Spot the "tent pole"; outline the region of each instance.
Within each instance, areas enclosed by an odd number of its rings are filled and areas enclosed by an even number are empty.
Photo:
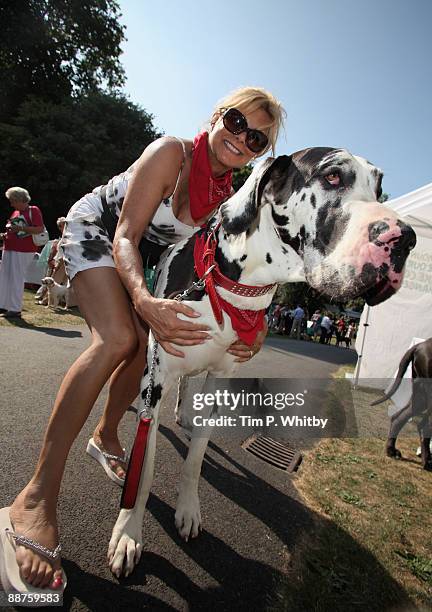
[[[361,364],[363,356],[365,341],[366,336],[367,332],[367,328],[369,325],[370,306],[368,304],[366,307],[366,319],[363,325],[364,329],[361,346],[360,353],[358,356],[358,360],[353,385],[355,389],[357,387],[360,374]]]

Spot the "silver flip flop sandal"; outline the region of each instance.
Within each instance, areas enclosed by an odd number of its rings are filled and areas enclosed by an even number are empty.
[[[108,461],[113,460],[127,464],[128,460],[128,455],[125,448],[123,451],[123,456],[117,456],[108,453],[97,446],[93,438],[90,438],[86,450],[87,453],[97,461],[103,468],[108,477],[114,482],[122,488],[124,485],[124,478],[120,478],[113,470]]]
[[[7,594],[22,593],[32,595],[49,595],[53,597],[52,601],[57,601],[57,597],[61,597],[67,585],[67,576],[62,568],[62,584],[58,589],[47,588],[38,588],[26,582],[21,576],[16,558],[16,547],[20,545],[24,546],[34,551],[43,556],[51,562],[56,560],[60,557],[61,551],[61,547],[60,543],[53,551],[28,537],[15,533],[11,524],[9,512],[10,507],[0,509],[0,577],[3,588]],[[31,604],[23,602],[18,605],[31,605],[31,607],[46,606],[47,602],[46,596],[37,600],[34,597]]]

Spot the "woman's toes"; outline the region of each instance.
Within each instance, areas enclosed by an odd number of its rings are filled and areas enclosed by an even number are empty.
[[[45,568],[41,565],[40,565],[33,582],[33,586],[40,588],[42,587],[44,578],[45,578]]]
[[[43,575],[40,585],[41,588],[46,588],[51,582],[53,578],[53,569],[51,565],[50,564],[46,564]]]
[[[120,478],[125,478],[125,474],[126,475],[124,470],[120,464],[114,460],[113,460],[111,461],[110,462],[110,466],[114,473]]]
[[[20,572],[22,577],[28,582],[30,581],[30,577],[32,565],[31,561],[24,561],[20,567]]]
[[[39,559],[32,553],[27,549],[23,547],[19,546],[16,550],[16,557],[17,561],[20,571],[21,576],[28,582],[32,584],[34,580],[38,570],[39,564]]]
[[[63,583],[62,573],[61,569],[60,569],[55,572],[55,573],[52,581],[49,588],[56,589],[54,590],[59,589],[62,587]]]
[[[32,565],[31,570],[28,576],[27,581],[29,584],[35,585],[35,582],[38,575],[39,567],[39,561],[38,559],[34,559]]]

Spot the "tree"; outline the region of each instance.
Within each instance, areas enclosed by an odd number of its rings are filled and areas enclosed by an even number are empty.
[[[275,301],[286,304],[294,308],[298,305],[300,305],[308,311],[310,317],[316,309],[323,309],[325,304],[330,300],[303,282],[299,282],[297,283],[288,283],[284,284],[279,287],[275,296]]]
[[[275,296],[275,301],[286,304],[294,308],[298,304],[307,309],[310,317],[317,309],[324,310],[332,300],[324,294],[320,293],[302,281],[297,283],[288,283],[284,284],[279,287]],[[364,299],[360,297],[346,302],[333,301],[333,304],[341,310],[350,309],[358,311],[362,310],[365,303]]]
[[[254,167],[250,164],[238,169],[235,169],[233,173],[233,187],[235,191],[238,191],[245,182],[252,172]]]
[[[110,95],[99,92],[93,92],[55,104],[33,96],[22,104],[14,123],[0,124],[0,187],[3,192],[12,185],[19,185],[28,189],[35,203],[41,206],[48,229],[54,234],[56,230],[55,222],[57,217],[64,215],[74,202],[97,186],[105,183],[109,178],[123,171],[138,158],[146,146],[161,135],[153,124],[151,115],[122,95]],[[2,228],[8,211],[3,206],[1,222]]]
[[[118,21],[120,14],[116,0],[20,0],[0,3],[0,20],[2,27],[0,42],[0,75],[2,86],[0,96],[0,120],[6,122],[15,115],[17,110],[30,94],[46,101],[57,103],[66,97],[86,93],[106,85],[110,91],[124,84],[124,72],[119,60],[121,52],[120,44],[124,39],[124,27]]]

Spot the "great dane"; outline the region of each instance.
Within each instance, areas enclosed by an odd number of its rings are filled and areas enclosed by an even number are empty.
[[[409,364],[412,364],[412,394],[410,403],[391,417],[391,423],[386,446],[386,456],[398,459],[402,458],[402,454],[396,447],[396,439],[404,425],[412,418],[418,418],[417,425],[420,437],[421,459],[423,469],[432,471],[432,458],[430,446],[432,434],[432,397],[431,392],[432,370],[432,337],[408,349],[402,357],[394,383],[385,395],[371,404],[373,406],[390,399],[399,387]]]
[[[369,304],[377,304],[391,296],[401,285],[406,257],[415,244],[415,233],[388,208],[377,201],[381,193],[382,172],[369,162],[342,149],[326,148],[310,148],[291,155],[268,159],[255,169],[242,188],[223,205],[219,212],[221,224],[211,221],[217,243],[215,259],[222,274],[239,283],[251,286],[303,281],[333,299],[342,301],[363,295]],[[238,338],[232,327],[230,317],[223,311],[223,324],[216,323],[207,292],[196,291],[185,301],[201,314],[200,321],[210,326],[212,339],[201,345],[183,348],[185,358],[172,357],[159,348],[151,397],[153,416],[144,465],[139,483],[137,502],[132,509],[122,509],[114,527],[108,550],[108,562],[113,573],[129,575],[139,560],[142,548],[142,523],[153,476],[159,408],[168,392],[180,377],[207,371],[210,376],[230,378],[237,368],[234,357],[225,351]],[[208,438],[192,436],[187,458],[183,466],[174,521],[181,537],[187,539],[198,535],[201,523],[198,489],[199,476]],[[193,257],[196,236],[172,247],[158,267],[156,293],[157,297],[167,297],[183,291],[197,280]],[[258,311],[270,305],[275,290],[253,298],[217,287],[218,296],[239,309]],[[140,403],[144,401],[149,380],[148,370],[142,379]],[[154,341],[150,333],[148,357],[150,363]]]

